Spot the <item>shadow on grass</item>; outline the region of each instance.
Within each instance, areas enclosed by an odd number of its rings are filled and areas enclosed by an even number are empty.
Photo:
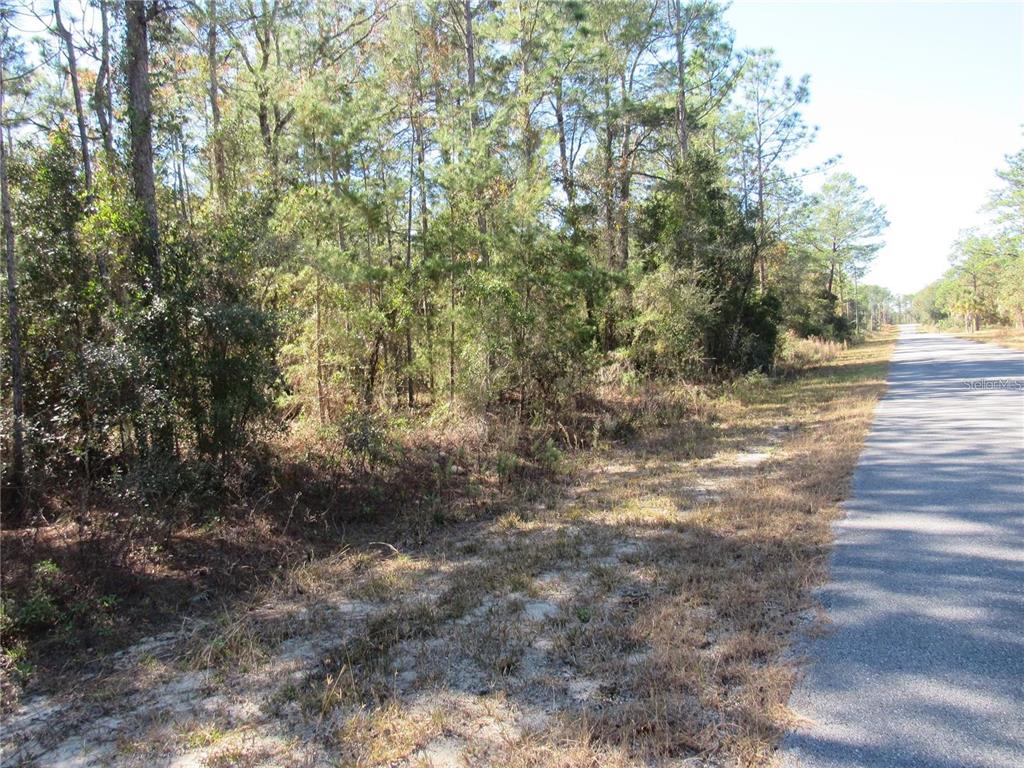
[[[410,712],[421,702],[447,702],[457,713],[443,731],[479,753],[481,763],[530,765],[533,754],[551,756],[573,747],[582,764],[609,763],[611,754],[637,760],[724,753],[742,761],[763,759],[786,723],[783,708],[794,677],[793,663],[783,655],[792,630],[810,603],[809,587],[821,579],[828,547],[831,504],[842,496],[859,447],[855,422],[818,402],[818,388],[829,388],[828,402],[870,401],[884,375],[884,364],[850,363],[773,385],[771,393],[746,405],[766,408],[753,422],[717,427],[712,436],[680,424],[652,440],[642,440],[616,448],[626,470],[604,476],[581,499],[543,512],[524,505],[514,517],[440,526],[431,536],[414,536],[403,557],[425,576],[419,585],[367,603],[367,610],[341,611],[345,584],[331,583],[290,595],[302,610],[253,621],[254,642],[264,643],[255,672],[234,670],[229,656],[207,688],[168,700],[160,691],[174,686],[124,674],[116,698],[85,697],[80,712],[52,730],[57,738],[88,729],[107,713],[119,713],[123,737],[145,742],[154,711],[170,706],[172,720],[190,729],[222,728],[222,715],[206,701],[226,686],[232,696],[262,704],[247,726],[313,753],[366,761],[374,745],[352,736],[352,728],[380,712]],[[726,450],[797,408],[807,408],[818,426],[797,435],[784,458],[769,460],[712,505],[695,498],[688,468],[630,468],[655,452],[668,448],[685,458],[710,439],[708,454]],[[517,738],[490,740],[474,735],[473,702],[489,707],[511,707],[518,721],[534,723]],[[276,678],[273,659],[290,641],[313,637],[303,682]],[[371,541],[389,541],[359,524],[363,546],[385,564],[393,560]],[[555,597],[546,597],[540,582],[553,572],[563,586]],[[392,732],[363,728],[371,743],[396,738]],[[848,437],[822,456],[821,435]],[[528,606],[548,602],[538,621]],[[219,643],[216,632],[198,640]],[[222,543],[228,559],[235,541]],[[168,649],[168,664],[180,649]],[[118,753],[108,745],[106,760]]]

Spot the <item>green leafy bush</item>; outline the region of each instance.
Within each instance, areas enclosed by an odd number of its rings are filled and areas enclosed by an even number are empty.
[[[390,438],[387,420],[380,414],[352,407],[344,413],[338,423],[342,444],[347,455],[365,472],[390,461],[394,453],[394,447]]]

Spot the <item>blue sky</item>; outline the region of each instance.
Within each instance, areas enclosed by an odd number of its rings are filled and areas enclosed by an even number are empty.
[[[726,16],[736,31],[736,47],[773,47],[788,75],[811,75],[811,102],[805,111],[809,122],[820,127],[816,143],[802,159],[804,165],[841,153],[841,168],[854,174],[887,209],[891,227],[867,280],[904,293],[918,290],[946,270],[951,245],[960,229],[984,223],[986,216],[979,212],[997,181],[994,172],[1008,154],[1024,146],[1024,2],[792,2],[736,0]]]

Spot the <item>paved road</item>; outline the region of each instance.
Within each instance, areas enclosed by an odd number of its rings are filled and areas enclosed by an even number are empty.
[[[1024,767],[1024,354],[942,335],[917,333],[904,326],[894,354],[887,393],[877,407],[874,423],[855,474],[845,519],[837,525],[830,583],[821,594],[835,630],[808,647],[812,665],[789,703],[807,722],[782,742],[782,765],[814,767],[911,766],[915,768]]]

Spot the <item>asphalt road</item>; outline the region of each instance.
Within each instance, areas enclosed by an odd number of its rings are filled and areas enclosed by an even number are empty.
[[[918,333],[904,326],[891,363],[888,392],[879,403],[867,443],[856,470],[844,520],[837,524],[830,583],[820,593],[835,630],[808,645],[810,665],[789,704],[806,721],[783,741],[780,757],[783,766],[961,768],[972,766],[1024,767],[1024,353],[941,335]]]

